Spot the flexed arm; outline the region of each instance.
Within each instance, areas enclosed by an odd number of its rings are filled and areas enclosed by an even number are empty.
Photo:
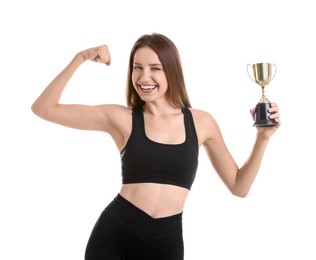
[[[54,80],[50,83],[32,105],[32,110],[35,114],[44,119],[59,124],[80,129],[85,129],[102,130],[100,120],[103,116],[102,110],[97,106],[75,105],[70,105],[60,104],[59,102],[63,92],[68,82],[80,65],[89,60],[106,64],[106,65],[110,65],[111,60],[109,51],[107,45],[102,45],[97,47],[92,48],[79,52],[59,75],[56,76]]]

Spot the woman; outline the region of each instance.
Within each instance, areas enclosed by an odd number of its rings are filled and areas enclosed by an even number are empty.
[[[199,147],[203,146],[214,168],[232,194],[242,197],[246,196],[258,172],[265,150],[270,138],[281,124],[277,104],[273,103],[269,109],[270,115],[279,125],[271,127],[258,127],[254,146],[246,162],[239,168],[227,148],[215,119],[207,112],[191,108],[187,94],[178,50],[171,40],[160,34],[151,34],[140,37],[133,46],[130,56],[127,80],[127,106],[107,104],[94,106],[67,104],[60,104],[59,100],[66,85],[80,65],[89,60],[110,65],[111,60],[108,47],[104,45],[79,52],[68,65],[48,86],[33,104],[32,109],[35,114],[44,119],[62,125],[78,129],[103,131],[111,136],[120,152],[122,164],[122,187],[116,197],[103,211],[92,232],[86,249],[85,260],[105,259],[138,259],[181,260],[184,256],[184,250],[182,232],[182,211],[197,170]],[[251,113],[253,117],[256,111],[252,109]]]

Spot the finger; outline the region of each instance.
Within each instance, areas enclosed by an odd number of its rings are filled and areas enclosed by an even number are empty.
[[[250,109],[249,111],[254,121],[255,118],[255,115],[256,109],[254,108]]]
[[[280,115],[277,113],[270,113],[269,116],[270,119],[274,119],[275,120],[280,118]]]
[[[271,103],[270,108],[274,109],[275,110],[279,110],[278,104],[276,103]]]
[[[255,113],[256,109],[254,108],[253,108],[249,110],[250,114],[253,116]]]
[[[106,65],[110,65],[111,63],[111,58],[110,53],[108,48],[106,46],[105,53],[105,63]]]
[[[271,106],[268,110],[268,112],[273,113],[278,113],[279,112],[279,108],[277,104],[275,103],[271,103]]]
[[[274,127],[279,128],[281,126],[281,122],[280,118],[276,118],[274,119],[277,123],[278,124]]]
[[[105,64],[110,65],[110,58],[108,49],[106,45],[103,45],[96,48],[96,54],[94,58],[91,60],[93,61]]]
[[[110,65],[111,61],[111,59],[108,47],[106,45],[102,45],[104,46],[101,46],[99,50],[98,49],[99,62],[103,63],[107,65]]]

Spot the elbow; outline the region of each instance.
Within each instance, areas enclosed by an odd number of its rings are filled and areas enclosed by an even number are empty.
[[[34,102],[31,106],[31,110],[35,115],[36,113],[36,106]]]
[[[232,194],[235,196],[239,198],[246,198],[248,194],[249,193],[239,193],[237,194]]]
[[[31,106],[31,111],[36,115],[40,117],[41,117],[41,111],[37,104],[36,103],[35,101]]]
[[[45,118],[45,114],[48,113],[44,111],[46,110],[44,109],[36,102],[34,102],[31,106],[31,111],[36,115],[41,118]]]
[[[231,190],[231,193],[235,196],[241,198],[246,198],[248,196],[249,190]]]

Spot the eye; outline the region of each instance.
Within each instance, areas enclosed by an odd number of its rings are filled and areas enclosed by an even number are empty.
[[[133,70],[137,70],[142,69],[142,67],[138,65],[133,65]]]
[[[152,70],[155,71],[161,71],[163,69],[159,67],[152,67]]]

